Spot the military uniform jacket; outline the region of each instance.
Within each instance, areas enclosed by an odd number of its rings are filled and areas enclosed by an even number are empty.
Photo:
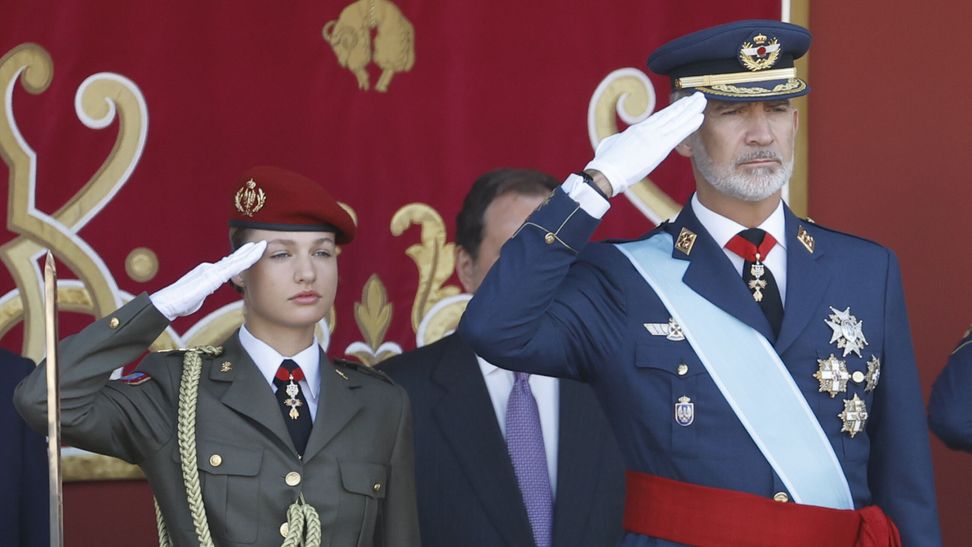
[[[270,386],[233,334],[224,344],[221,356],[204,358],[198,393],[196,436],[201,490],[211,532],[216,545],[279,545],[284,541],[279,528],[287,520],[286,511],[301,493],[322,519],[323,546],[419,546],[414,487],[412,435],[407,398],[404,391],[375,371],[331,363],[322,354],[320,404],[303,459],[298,457]],[[140,383],[108,380],[111,370],[137,359],[165,328],[168,322],[144,294],[60,344],[62,413],[62,430],[65,441],[73,446],[123,459],[141,466],[156,496],[175,545],[197,545],[182,479],[176,433],[178,396],[184,352],[151,353],[138,367],[151,378]],[[44,363],[17,388],[14,404],[35,430],[46,428],[45,368]]]
[[[687,341],[652,335],[646,325],[668,323],[670,315],[650,286],[613,244],[587,243],[598,223],[558,188],[503,248],[501,256],[470,303],[459,326],[459,333],[485,360],[510,369],[583,380],[592,384],[605,410],[629,469],[695,484],[745,492],[770,498],[787,490],[754,443]],[[666,229],[675,239],[684,227],[697,235],[690,253],[673,250],[673,258],[690,262],[682,281],[702,296],[761,333],[771,342],[813,411],[840,462],[857,508],[877,504],[896,522],[905,545],[939,545],[940,539],[926,425],[896,259],[891,252],[873,243],[803,222],[786,209],[787,289],[785,311],[779,337],[774,340],[771,327],[728,258],[687,205],[673,223],[664,225],[647,237]],[[848,371],[865,371],[872,356],[881,360],[880,382],[872,392],[852,381],[835,397],[819,392],[818,361],[833,354],[846,360]],[[844,357],[825,321],[834,313],[830,307],[856,315],[868,343],[859,357],[853,353]],[[844,401],[856,395],[866,403],[869,415],[865,430],[853,437],[841,432]],[[682,426],[675,418],[675,406],[685,396],[694,404],[694,422]],[[622,545],[664,545],[663,541],[628,533]],[[820,530],[821,545],[827,544],[827,530]]]
[[[929,402],[929,424],[932,430],[952,449],[972,452],[972,327],[949,357],[947,364],[934,383]]]

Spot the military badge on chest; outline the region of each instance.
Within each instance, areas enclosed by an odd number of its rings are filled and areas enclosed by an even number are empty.
[[[690,398],[686,396],[681,396],[675,406],[675,410],[674,415],[676,423],[686,427],[691,425],[694,421],[694,403],[692,403]]]
[[[842,421],[841,433],[847,433],[852,438],[865,429],[868,416],[866,402],[855,392],[851,398],[846,398],[849,391],[861,389],[865,392],[873,392],[877,386],[880,376],[880,359],[873,354],[863,369],[854,370],[854,356],[862,358],[861,350],[868,344],[864,331],[863,321],[856,319],[848,306],[842,311],[830,306],[831,314],[823,321],[833,331],[829,344],[834,344],[838,350],[843,350],[840,358],[833,352],[825,359],[818,359],[817,369],[813,376],[819,383],[819,392],[828,393],[832,399],[839,393],[845,394],[843,410],[837,415]]]

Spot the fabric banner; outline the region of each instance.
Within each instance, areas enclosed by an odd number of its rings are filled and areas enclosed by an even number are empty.
[[[228,251],[226,219],[231,203],[226,191],[247,166],[267,164],[289,168],[318,180],[355,214],[360,236],[340,252],[340,283],[335,310],[320,330],[332,356],[348,356],[369,363],[435,340],[453,328],[466,302],[453,273],[454,219],[462,199],[477,176],[496,167],[532,167],[563,177],[587,163],[598,140],[668,104],[669,83],[646,70],[646,55],[661,43],[691,30],[739,18],[780,18],[785,7],[779,0],[745,2],[634,0],[607,2],[424,2],[419,0],[171,2],[63,1],[7,2],[0,23],[0,84],[5,92],[0,127],[7,219],[0,240],[0,345],[36,359],[44,353],[40,251],[51,247],[59,264],[62,335],[71,334],[141,292],[160,289],[202,261],[215,261]],[[599,235],[634,237],[675,212],[693,191],[689,162],[673,156],[625,199],[616,199]],[[217,343],[242,321],[238,294],[223,287],[195,315],[177,320],[154,348]]]

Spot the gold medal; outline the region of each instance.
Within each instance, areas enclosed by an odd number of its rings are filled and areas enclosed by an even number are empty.
[[[841,418],[843,425],[841,432],[848,432],[852,439],[855,435],[863,430],[868,419],[868,413],[865,402],[858,397],[856,393],[851,400],[844,400],[844,410],[837,416]]]
[[[819,392],[828,392],[833,399],[838,394],[846,391],[847,382],[851,377],[844,361],[832,354],[826,359],[818,359],[818,369],[814,376],[819,382]]]

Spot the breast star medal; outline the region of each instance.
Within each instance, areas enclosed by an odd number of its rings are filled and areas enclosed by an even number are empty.
[[[819,392],[825,392],[829,393],[831,398],[835,398],[836,394],[845,392],[848,381],[851,377],[844,361],[832,354],[826,359],[818,359],[818,369],[814,376],[819,382]]]
[[[302,402],[297,397],[299,391],[299,387],[293,380],[293,376],[290,377],[290,382],[286,387],[286,392],[289,398],[284,400],[284,404],[290,408],[289,417],[293,420],[297,420],[299,417],[299,412],[296,407],[302,406]]]
[[[866,383],[865,391],[869,392],[874,391],[880,378],[881,370],[881,366],[880,359],[877,357],[872,355],[871,359],[867,364],[867,372],[865,375]]]
[[[755,255],[755,260],[751,266],[750,272],[753,278],[748,283],[748,288],[753,291],[753,297],[756,302],[761,302],[763,296],[762,291],[767,285],[767,281],[761,278],[765,273],[765,267],[761,260],[760,254],[757,252]]]
[[[837,416],[841,418],[843,425],[841,432],[847,432],[851,438],[864,429],[868,418],[868,413],[865,402],[859,398],[856,393],[851,400],[844,400],[844,410]]]
[[[833,307],[829,307],[833,313],[824,321],[833,331],[830,343],[836,342],[837,347],[843,350],[843,357],[848,356],[852,352],[861,358],[861,349],[868,344],[862,330],[862,321],[857,320],[855,316],[850,313],[850,309],[848,306],[844,311],[839,311]]]

